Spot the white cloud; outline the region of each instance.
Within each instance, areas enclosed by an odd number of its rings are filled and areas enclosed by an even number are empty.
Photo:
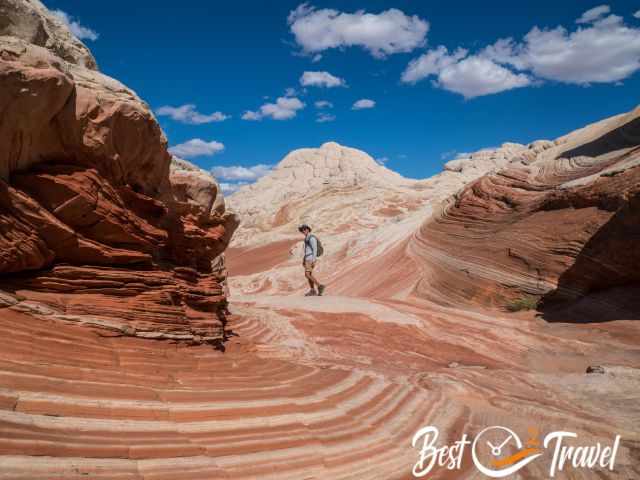
[[[333,108],[333,104],[329,101],[325,100],[319,100],[314,103],[315,107],[319,109],[328,108]]]
[[[211,156],[224,150],[224,144],[216,141],[210,141],[208,142],[198,138],[196,138],[169,148],[169,152],[174,155],[179,157],[188,158],[200,156]]]
[[[345,80],[335,76],[325,71],[305,71],[299,80],[302,86],[311,86],[332,88],[335,87],[345,86],[346,84]]]
[[[607,5],[600,5],[584,12],[581,17],[576,20],[576,23],[579,24],[592,23],[592,22],[601,18],[605,15],[610,13],[610,7]]]
[[[250,167],[238,166],[219,166],[211,169],[212,175],[218,179],[225,180],[219,184],[224,194],[232,194],[243,186],[254,182],[260,178],[268,174],[272,171],[273,165],[259,164]]]
[[[192,104],[186,104],[178,107],[164,106],[157,109],[156,113],[161,116],[168,116],[174,120],[182,123],[191,124],[203,124],[224,121],[230,117],[218,111],[208,115],[200,113],[196,110],[196,106]]]
[[[260,120],[264,118],[271,118],[275,120],[286,120],[295,117],[298,111],[304,108],[305,104],[295,97],[279,97],[275,103],[267,103],[262,105],[258,111],[247,111],[240,117],[244,120]]]
[[[238,190],[243,186],[247,184],[247,182],[239,182],[235,183],[221,182],[219,185],[224,195],[229,195],[234,193]]]
[[[324,113],[318,113],[316,120],[316,122],[321,123],[331,122],[335,120],[336,116],[332,114]]]
[[[437,75],[443,70],[451,65],[455,64],[467,55],[468,51],[464,49],[459,48],[451,55],[448,54],[447,48],[443,46],[439,46],[438,48],[430,50],[426,53],[411,61],[403,73],[401,79],[404,83],[415,83],[431,75]]]
[[[380,157],[375,159],[375,160],[379,165],[384,166],[389,160],[389,158],[385,156],[386,157]]]
[[[238,166],[227,166],[229,167],[221,166],[213,167],[211,173],[217,178],[230,181],[243,181],[247,182],[254,181],[268,174],[273,167],[272,165],[258,164],[250,167]]]
[[[88,40],[95,41],[99,38],[99,34],[97,32],[90,28],[82,25],[70,15],[60,9],[56,9],[51,12],[56,16],[67,26],[74,36],[81,40]]]
[[[640,10],[636,11],[633,15],[635,18],[640,19]]]
[[[355,110],[367,109],[374,108],[376,104],[376,102],[370,99],[360,99],[353,104],[352,109]]]
[[[262,117],[260,113],[255,111],[245,111],[241,117],[241,119],[251,121],[256,121],[261,120]]]
[[[446,160],[452,158],[458,153],[457,150],[453,149],[455,150],[451,150],[441,153],[440,158],[442,160]]]
[[[352,13],[346,13],[331,9],[318,9],[304,2],[287,16],[290,29],[296,40],[306,54],[316,54],[328,49],[355,46],[359,46],[370,52],[374,57],[381,58],[391,54],[410,51],[425,44],[426,35],[429,29],[429,23],[415,15],[410,16],[397,9],[390,9],[377,14],[368,13],[363,10]]]
[[[478,55],[468,56],[468,51],[464,49],[458,49],[450,55],[444,46],[440,46],[410,62],[401,79],[406,83],[414,83],[431,76],[435,77],[435,85],[446,90],[461,94],[466,98],[470,98],[497,93],[503,91],[526,86],[531,83],[531,79],[525,74],[517,74],[487,58]]]
[[[444,69],[439,73],[437,83],[442,88],[462,95],[466,98],[472,98],[501,92],[530,85],[532,81],[526,74],[517,74],[506,68],[488,59],[477,56],[471,56],[449,66]]]
[[[551,80],[565,83],[586,85],[590,83],[614,83],[626,79],[640,68],[640,29],[627,26],[621,17],[611,14],[607,4],[586,11],[577,21],[580,25],[573,33],[561,26],[551,29],[544,29],[534,26],[520,43],[511,38],[501,39],[470,56],[466,50],[459,49],[451,54],[442,45],[411,61],[402,75],[402,82],[413,83],[433,75],[435,86],[462,94],[468,98],[495,93],[538,83],[542,80]]]
[[[594,82],[605,83],[621,81],[640,69],[640,29],[627,27],[620,16],[610,15],[597,20],[591,25],[571,33],[561,26],[551,30],[543,30],[535,27],[526,35],[522,44],[516,45],[513,52],[515,60],[531,71],[540,78],[575,84],[586,84]]]

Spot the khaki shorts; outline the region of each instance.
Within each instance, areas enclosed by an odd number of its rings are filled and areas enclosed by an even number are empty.
[[[305,273],[310,272],[312,272],[315,266],[315,261],[304,260],[303,265],[304,265]]]

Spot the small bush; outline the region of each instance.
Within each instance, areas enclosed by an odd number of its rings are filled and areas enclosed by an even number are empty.
[[[519,298],[511,300],[506,306],[507,310],[511,312],[515,312],[536,309],[540,300],[536,297],[532,296],[524,296]]]

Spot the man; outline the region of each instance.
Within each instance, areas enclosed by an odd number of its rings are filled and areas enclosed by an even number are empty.
[[[318,255],[318,239],[313,235],[311,235],[311,228],[305,224],[301,224],[298,229],[305,237],[303,255],[303,264],[305,271],[305,276],[309,283],[310,289],[304,296],[321,296],[325,290],[325,286],[320,284],[313,275],[313,271]]]

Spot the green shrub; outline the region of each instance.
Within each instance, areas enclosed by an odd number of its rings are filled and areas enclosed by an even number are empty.
[[[519,298],[514,299],[508,302],[506,306],[507,310],[511,312],[515,312],[536,309],[540,300],[536,297],[527,295]]]

